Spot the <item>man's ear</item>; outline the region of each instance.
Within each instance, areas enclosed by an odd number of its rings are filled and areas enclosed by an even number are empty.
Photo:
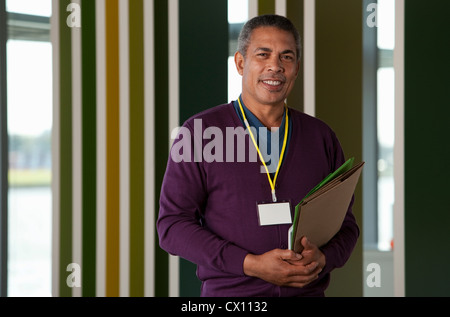
[[[235,64],[238,72],[242,77],[244,72],[244,67],[245,61],[243,56],[240,52],[236,52],[235,55]]]

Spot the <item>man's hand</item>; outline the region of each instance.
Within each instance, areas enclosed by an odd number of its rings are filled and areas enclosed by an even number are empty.
[[[302,243],[304,249],[300,255],[290,250],[286,250],[276,249],[260,255],[248,254],[244,261],[244,273],[248,276],[257,277],[276,285],[302,288],[318,278],[318,275],[322,270],[325,265],[325,256],[315,245],[311,243],[304,237]]]
[[[301,264],[306,264],[312,262],[317,262],[320,269],[323,269],[326,263],[326,259],[325,256],[316,245],[310,242],[307,238],[308,237],[303,237],[301,241],[302,245],[304,248],[302,252],[301,253],[302,259]]]

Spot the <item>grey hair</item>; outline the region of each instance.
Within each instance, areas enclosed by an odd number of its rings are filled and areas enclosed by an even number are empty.
[[[297,61],[299,61],[301,57],[301,52],[302,48],[301,43],[301,39],[298,31],[294,25],[290,20],[285,17],[278,15],[269,14],[255,17],[246,22],[240,33],[238,40],[238,50],[245,58],[246,56],[247,50],[250,44],[251,35],[254,30],[260,27],[274,27],[291,33],[295,40],[296,45]]]

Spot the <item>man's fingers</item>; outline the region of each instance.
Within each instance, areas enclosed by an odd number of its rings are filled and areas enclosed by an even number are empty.
[[[297,270],[296,274],[289,276],[289,282],[286,283],[287,286],[296,287],[303,287],[314,281],[318,279],[319,277],[320,272],[322,272],[322,268],[319,267],[317,262],[315,262],[303,267],[303,270]]]
[[[319,261],[312,261],[290,250],[276,249],[261,255],[249,255],[245,258],[244,265],[244,271],[246,275],[257,277],[274,284],[282,286],[303,287],[317,279],[321,269]],[[303,263],[306,259],[307,263]]]
[[[316,280],[319,278],[319,273],[323,270],[317,266],[313,265],[306,269],[309,271],[305,271],[305,274],[299,275],[294,275],[290,276],[288,280],[285,284],[286,286],[297,287],[303,287]]]
[[[312,249],[314,246],[315,245],[311,243],[306,236],[304,236],[301,241],[301,243],[304,248],[304,250],[307,249],[305,250]]]
[[[320,265],[316,262],[312,262],[306,265],[291,265],[288,269],[287,275],[290,276],[308,276],[316,274],[319,274],[314,271],[318,270],[318,265]]]
[[[285,261],[298,261],[302,259],[303,257],[302,255],[294,252],[290,250],[280,250],[280,257]]]

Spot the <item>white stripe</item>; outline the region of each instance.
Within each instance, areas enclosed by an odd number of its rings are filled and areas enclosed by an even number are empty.
[[[254,17],[258,16],[258,0],[248,0],[248,8],[249,6],[248,13],[248,18],[249,20],[253,18]]]
[[[394,261],[394,296],[405,297],[405,256],[404,225],[404,135],[404,109],[405,105],[404,100],[404,44],[405,30],[404,26],[405,16],[405,0],[397,0],[395,6],[395,42],[394,59],[395,81],[395,127],[394,160],[395,200],[394,207],[394,237],[395,245],[393,253]]]
[[[286,16],[287,14],[287,0],[275,0],[275,12],[277,15]]]
[[[304,0],[304,38],[303,42],[304,60],[303,64],[304,68],[304,112],[312,116],[315,116],[315,13],[315,0]]]
[[[169,0],[169,6],[168,10],[169,20],[169,97],[169,129],[168,133],[169,145],[171,145],[170,134],[171,136],[171,131],[179,126],[179,48],[179,34],[178,30],[179,24],[178,9],[179,5],[178,0]],[[174,297],[179,297],[179,257],[169,256],[169,296]]]
[[[82,48],[81,37],[81,28],[72,27],[72,111],[73,115],[72,122],[72,143],[72,147],[73,167],[72,171],[73,183],[73,190],[72,239],[72,262],[79,264],[83,273],[82,252],[82,85],[82,61],[81,52]],[[71,290],[74,297],[80,297],[82,285],[81,288],[75,287]],[[75,0],[71,3],[78,3],[81,7],[81,0]],[[64,267],[69,264],[62,263]]]
[[[106,45],[105,40],[106,36],[105,19],[105,0],[96,0],[96,61],[97,109],[96,115],[97,117],[97,169],[97,178],[96,191],[97,189],[96,214],[96,297],[102,297],[106,296],[106,208],[106,63],[105,59],[106,53]]]
[[[147,0],[143,2],[144,20],[144,116],[145,128],[144,139],[145,170],[144,181],[145,186],[144,217],[145,226],[144,237],[144,297],[154,297],[155,291],[154,287],[155,273],[155,246],[155,225],[154,221],[155,217],[155,209],[154,205],[155,195],[155,169],[154,165],[155,157],[155,144],[154,140],[155,132],[154,128],[155,124],[155,97],[154,84],[155,80],[154,69],[154,12],[153,8],[154,4],[154,0]]]
[[[169,14],[169,53],[169,94],[169,129],[168,134],[169,138],[169,142],[171,142],[170,136],[172,131],[179,126],[179,34],[178,29],[179,25],[178,8],[178,0],[169,0]]]
[[[59,118],[60,114],[60,68],[59,17],[59,1],[53,0],[52,2],[51,31],[50,29],[53,53],[53,115],[52,138],[52,205],[53,203],[52,231],[52,296],[56,297],[60,297],[59,282],[59,271],[60,265],[59,260],[60,254],[59,250],[60,246],[60,225],[59,227],[60,219],[60,185],[59,181],[60,173],[60,149],[59,145],[60,139],[60,122]]]
[[[129,141],[129,97],[130,95],[129,86],[129,7],[128,0],[119,0],[119,62],[120,84],[120,178],[120,261],[120,288],[119,293],[121,297],[129,297],[129,245],[130,241],[129,236],[129,217],[130,215],[129,210],[130,202],[129,189],[130,185],[129,172],[129,165],[130,161],[129,154],[130,150]]]

